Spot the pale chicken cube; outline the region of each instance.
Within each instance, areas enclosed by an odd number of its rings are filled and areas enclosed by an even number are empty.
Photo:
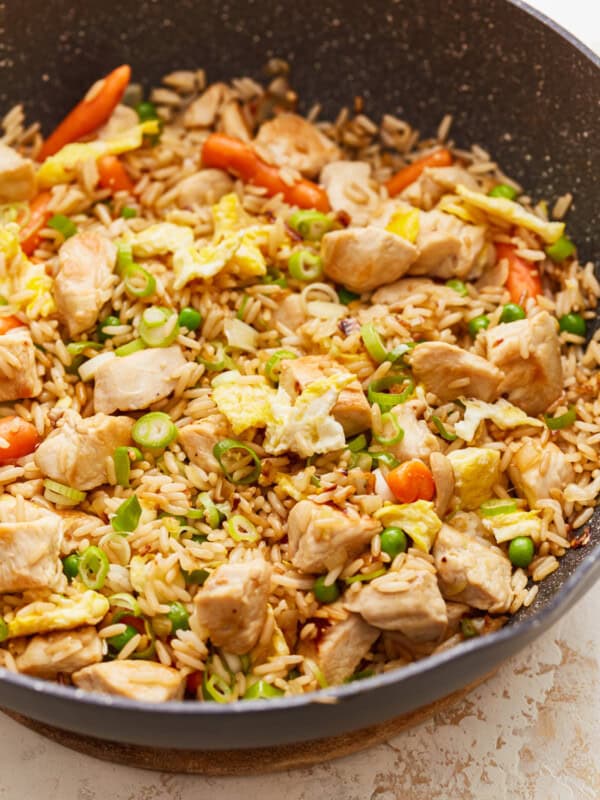
[[[182,699],[185,688],[185,676],[177,670],[155,662],[139,660],[116,660],[87,666],[73,674],[72,678],[74,685],[87,691],[123,696],[129,699],[156,703]]]
[[[271,566],[262,559],[258,558],[250,561],[224,564],[214,570],[194,598],[197,619],[208,631],[213,646],[222,647],[228,652],[239,655],[247,653],[257,644],[267,617],[267,604],[270,592]]]
[[[331,208],[337,212],[341,211],[347,213],[353,225],[367,225],[373,209],[379,202],[379,195],[370,187],[371,167],[366,161],[333,161],[325,166],[321,172],[320,179],[321,184],[326,190]]]
[[[223,83],[215,83],[206,89],[201,96],[194,100],[188,107],[184,113],[183,118],[183,123],[186,128],[202,128],[212,126],[215,122],[220,108],[225,100],[231,96],[231,91],[227,85]]]
[[[202,169],[179,181],[176,187],[177,193],[177,204],[184,208],[190,208],[196,205],[203,205],[216,203],[226,194],[233,190],[233,182],[227,173],[218,169]]]
[[[408,271],[418,255],[416,247],[407,240],[376,226],[369,226],[362,228],[351,228],[327,233],[322,239],[322,253],[325,274],[332,280],[359,294],[396,281]]]
[[[106,123],[96,132],[96,137],[102,140],[106,140],[114,138],[120,134],[133,128],[138,125],[140,120],[136,111],[132,107],[122,104],[118,104]]]
[[[490,402],[498,398],[503,378],[502,372],[488,360],[454,345],[443,342],[427,342],[416,345],[411,356],[411,367],[416,380],[424,384],[426,390],[435,394],[443,402],[449,402],[460,397],[470,397]]]
[[[482,537],[461,532],[444,523],[434,542],[433,553],[441,591],[448,600],[463,602],[475,608],[493,613],[503,613],[507,611],[512,601],[513,595],[511,584],[512,569],[510,561],[503,551]]]
[[[346,605],[349,610],[359,613],[366,622],[379,629],[399,632],[414,642],[438,641],[446,631],[448,620],[445,603],[438,586],[435,568],[428,560],[408,554],[403,560],[399,568],[391,570],[384,575],[373,580],[362,588]]]
[[[117,251],[115,245],[107,238],[97,233],[90,231],[72,236],[60,248],[58,258],[59,266],[54,282],[54,296],[60,321],[67,327],[70,336],[74,337],[95,325],[100,311],[110,298],[115,281],[113,273]]]
[[[360,514],[354,507],[350,506],[343,510],[324,504],[319,504],[309,500],[302,500],[293,507],[288,518],[288,553],[294,566],[307,573],[319,574],[340,567],[356,557],[369,546],[372,537],[382,529],[380,524],[371,517]]]
[[[85,667],[102,661],[103,653],[102,641],[94,627],[88,627],[69,631],[35,636],[29,640],[23,652],[16,657],[16,664],[19,672],[46,679],[55,679],[61,674],[70,674]]]
[[[300,649],[308,657],[316,661],[328,684],[333,685],[341,683],[352,675],[379,636],[381,632],[367,623],[357,614],[351,613],[347,618],[330,626],[316,644],[312,642],[301,644]]]
[[[296,332],[298,328],[308,320],[306,304],[302,296],[298,293],[291,293],[279,303],[276,310],[274,310],[273,315],[275,322],[280,324],[292,332]]]
[[[62,576],[62,567],[59,557],[63,533],[63,522],[59,515],[30,502],[4,494],[0,499],[0,594],[10,592],[20,592],[32,589],[54,587]]]
[[[322,378],[346,371],[332,359],[325,356],[307,356],[295,359],[281,361],[280,384],[288,393],[291,397],[295,397],[312,383]],[[340,391],[337,401],[332,410],[332,415],[342,426],[346,436],[352,436],[370,427],[371,423],[371,412],[369,404],[359,381],[355,379]]]
[[[229,136],[234,137],[243,141],[250,141],[250,131],[240,105],[237,101],[231,101],[224,104],[220,111],[220,120],[219,129]]]
[[[573,468],[563,451],[556,445],[550,442],[542,445],[538,440],[526,438],[512,457],[508,472],[511,480],[520,496],[525,498],[531,508],[535,508],[539,500],[551,499],[553,490],[564,490],[565,486],[575,480],[575,474]]]
[[[401,198],[424,210],[430,210],[437,204],[444,194],[453,193],[457,184],[462,184],[474,191],[478,191],[478,184],[472,174],[462,167],[455,165],[443,167],[428,167],[424,169],[420,177],[412,183],[400,194]]]
[[[304,118],[292,113],[283,113],[262,124],[254,141],[260,154],[267,154],[269,161],[281,167],[289,167],[309,177],[315,177],[327,163],[340,159],[340,149],[314,125]]]
[[[421,295],[425,296],[424,304],[442,305],[453,307],[467,306],[469,299],[462,296],[452,289],[426,278],[403,278],[396,282],[378,289],[371,298],[373,304],[389,305],[390,307],[401,306],[414,302],[414,298]],[[417,304],[422,305],[421,301]]]
[[[145,409],[154,403],[167,397],[176,387],[179,373],[187,363],[181,348],[177,345],[164,348],[151,348],[137,352],[127,356],[117,357],[104,363],[95,373],[94,406],[96,412],[110,414],[117,410],[128,411]]]
[[[213,454],[213,449],[216,444],[227,436],[227,422],[223,416],[214,414],[199,421],[180,427],[178,434],[180,443],[190,462],[198,466],[208,474],[219,473],[221,469],[219,463]]]
[[[36,173],[35,166],[32,160],[21,156],[16,150],[0,142],[0,203],[14,203],[29,200],[36,192]]]
[[[506,394],[510,402],[522,408],[527,414],[534,415],[542,413],[556,400],[561,396],[563,385],[563,378],[557,322],[545,310],[533,317],[509,323],[501,324],[486,332],[487,354],[490,361],[503,372],[504,378],[500,386],[500,394]]]
[[[424,405],[418,401],[410,401],[396,406],[391,411],[403,433],[401,441],[394,445],[386,447],[400,462],[416,458],[428,464],[431,454],[440,450],[440,444],[437,438],[430,430],[426,422],[418,418],[418,414]]]
[[[43,441],[35,452],[34,459],[39,469],[45,476],[81,491],[87,491],[108,482],[107,462],[113,455],[116,447],[129,445],[131,441],[131,430],[135,421],[125,416],[111,416],[101,413],[83,419],[77,412],[67,411],[59,421],[55,430]]]
[[[0,337],[0,402],[8,402],[25,398],[32,398],[38,396],[42,390],[42,385],[37,369],[35,356],[36,352],[31,335],[26,326],[15,328]]]
[[[475,278],[480,275],[492,256],[492,249],[486,246],[486,229],[482,226],[468,224],[449,214],[435,210],[419,213],[419,232],[415,243],[418,250],[418,256],[410,268],[410,275],[427,275],[438,279],[461,278]]]

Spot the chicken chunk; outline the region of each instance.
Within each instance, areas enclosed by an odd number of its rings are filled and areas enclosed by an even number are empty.
[[[220,113],[220,124],[219,128],[226,134],[244,141],[250,141],[250,132],[239,103],[236,100],[225,103],[222,107]]]
[[[70,674],[87,666],[102,661],[103,653],[102,641],[94,627],[88,627],[71,631],[52,633],[44,636],[38,635],[29,640],[23,652],[15,659],[19,672],[47,679],[56,679],[59,674]]]
[[[369,183],[371,168],[368,163],[361,161],[333,161],[325,166],[321,173],[320,180],[327,193],[331,208],[335,211],[342,211],[348,214],[354,225],[367,225],[372,209],[379,203],[379,196],[371,187]]]
[[[463,396],[476,398],[488,402],[495,400],[499,396],[503,375],[499,369],[484,358],[469,352],[457,346],[443,342],[426,342],[416,346],[412,352],[411,365],[415,378],[424,384],[427,391],[433,392],[443,402],[449,402]]]
[[[218,169],[203,169],[183,179],[177,185],[177,202],[180,207],[189,208],[195,205],[204,205],[218,202],[224,195],[232,191],[233,182],[226,172]]]
[[[518,406],[531,415],[541,414],[562,394],[563,378],[558,334],[556,322],[545,310],[531,318],[509,323],[501,324],[486,332],[488,359],[505,374],[499,392],[508,396],[509,401]]]
[[[139,660],[116,660],[87,666],[74,673],[72,679],[75,686],[89,691],[122,696],[130,699],[156,703],[183,698],[185,686],[185,676],[177,670],[155,662]]]
[[[486,246],[485,227],[467,224],[453,216],[436,210],[419,213],[420,227],[416,242],[418,257],[410,268],[410,275],[427,275],[438,279],[461,278],[477,278],[491,259],[491,249]]]
[[[448,621],[446,606],[439,589],[435,569],[429,561],[423,558],[407,555],[398,570],[392,570],[361,588],[356,597],[345,605],[349,610],[359,613],[366,622],[375,627],[383,630],[398,631],[413,642],[437,641],[442,637],[446,629]]]
[[[126,416],[115,417],[100,413],[88,418],[81,418],[75,411],[68,411],[63,415],[56,428],[41,444],[35,453],[34,459],[41,472],[48,477],[82,491],[89,490],[108,482],[107,461],[112,456],[116,447],[128,445],[131,440],[131,431],[134,421]]]
[[[32,398],[38,396],[42,390],[42,384],[37,371],[35,349],[30,332],[27,327],[23,326],[13,329],[0,337],[0,402],[8,402],[25,398]]]
[[[295,332],[303,324],[307,321],[306,305],[300,294],[296,293],[291,293],[280,302],[277,308],[273,313],[275,321],[283,325],[290,331]]]
[[[381,525],[375,520],[365,515],[360,515],[357,510],[350,506],[343,510],[308,500],[302,500],[293,507],[288,518],[288,552],[295,567],[307,573],[319,574],[341,566],[361,553],[369,544],[373,536],[381,530]]]
[[[96,132],[97,139],[106,140],[114,138],[125,131],[127,131],[139,124],[139,118],[137,113],[134,108],[122,104],[118,104],[106,123]]]
[[[440,588],[443,595],[450,600],[463,602],[473,607],[493,613],[503,613],[507,611],[512,601],[513,595],[511,585],[512,566],[509,560],[502,550],[481,537],[463,533],[447,525],[443,525],[436,538],[433,549],[433,554],[438,574]]]
[[[94,392],[94,405],[96,412],[111,414],[116,410],[127,411],[144,409],[169,395],[176,387],[178,373],[186,364],[181,348],[176,345],[166,348],[151,348],[105,362],[96,372]]]
[[[315,177],[328,162],[338,160],[340,156],[339,148],[314,125],[304,118],[292,113],[283,113],[262,124],[254,141],[259,153],[265,153],[270,161],[281,167],[290,167],[309,177]]]
[[[430,458],[430,468],[434,479],[435,487],[435,510],[439,518],[443,518],[451,503],[455,489],[455,479],[451,461],[442,452],[432,452]]]
[[[223,416],[215,414],[193,423],[183,426],[179,429],[179,441],[190,461],[209,474],[219,473],[220,469],[219,463],[213,454],[214,444],[227,437],[227,423]]]
[[[395,306],[401,306],[414,302],[414,298],[419,295],[425,295],[425,304],[438,304],[442,303],[447,306],[466,306],[469,301],[451,288],[438,284],[431,280],[424,278],[403,278],[396,282],[378,289],[372,296],[372,303],[388,305],[393,308]]]
[[[510,479],[520,495],[525,498],[531,508],[535,508],[539,500],[551,498],[551,490],[563,490],[566,485],[574,481],[575,476],[573,468],[562,450],[556,445],[550,442],[543,445],[537,440],[526,438],[513,456],[508,470]]]
[[[67,328],[70,336],[73,337],[90,328],[96,323],[99,311],[110,298],[115,279],[113,273],[116,260],[116,247],[109,239],[97,233],[89,231],[72,236],[61,246],[58,257],[59,266],[54,283],[54,294],[58,315],[61,321]]]
[[[379,630],[369,625],[357,614],[352,613],[345,619],[328,628],[316,645],[312,643],[302,644],[301,649],[305,655],[316,660],[329,685],[339,684],[352,675],[361,661],[365,657],[380,634]]]
[[[412,205],[427,210],[431,209],[437,204],[444,194],[453,193],[457,184],[462,184],[474,191],[478,191],[478,184],[472,174],[462,167],[455,165],[444,167],[429,167],[424,170],[419,178],[408,186],[400,195],[402,199],[406,200]]]
[[[3,495],[0,499],[0,593],[24,591],[30,589],[53,587],[62,576],[62,566],[59,558],[60,548],[63,536],[63,524],[60,516],[33,503],[15,498],[9,495]]]
[[[319,356],[307,356],[296,359],[285,360],[281,363],[280,384],[288,393],[291,397],[295,397],[312,383],[322,378],[337,373],[342,373],[346,371],[332,359]],[[371,423],[371,412],[369,403],[357,378],[341,390],[337,401],[332,410],[333,417],[342,425],[346,436],[352,436],[370,427]]]
[[[343,285],[352,291],[359,293],[373,290],[385,284],[392,283],[402,277],[409,269],[417,257],[418,252],[414,245],[401,237],[375,226],[369,226],[362,228],[353,228],[326,233],[322,241],[322,253],[325,274],[332,280]]]
[[[183,116],[183,123],[186,128],[202,128],[212,126],[215,122],[220,108],[224,101],[231,95],[231,91],[227,85],[223,83],[216,83],[208,87],[205,92],[191,103],[186,110]]]
[[[207,628],[213,645],[224,648],[228,652],[240,655],[247,653],[256,645],[262,631],[267,615],[267,603],[270,591],[271,566],[260,558],[245,562],[223,564],[215,569],[195,596],[196,615],[199,622]]]
[[[34,195],[36,188],[36,173],[34,164],[32,160],[21,156],[16,150],[0,142],[0,203],[11,203],[29,200]]]
[[[392,413],[404,433],[400,442],[387,448],[395,457],[401,461],[412,459],[419,459],[428,463],[432,453],[440,450],[440,445],[436,437],[430,430],[426,422],[418,418],[417,414],[422,404],[418,401],[412,401],[393,407]]]

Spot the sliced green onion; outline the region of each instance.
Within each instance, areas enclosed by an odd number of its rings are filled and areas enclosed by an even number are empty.
[[[50,479],[45,479],[43,483],[45,490],[45,498],[59,505],[65,505],[70,506],[77,505],[85,499],[86,493]]]
[[[120,446],[115,449],[113,455],[113,459],[115,470],[116,481],[118,485],[125,488],[129,486],[129,481],[132,461],[142,460],[142,453],[136,447]]]
[[[231,517],[225,524],[225,528],[233,540],[237,542],[245,542],[252,543],[258,540],[260,536],[254,524],[242,515],[236,514]]]
[[[298,355],[288,350],[283,349],[277,351],[269,357],[265,365],[265,374],[267,378],[277,385],[279,381],[279,374],[281,369],[280,362],[286,360],[296,359]]]
[[[468,294],[468,290],[466,284],[462,281],[458,279],[451,279],[446,281],[446,286],[454,291],[462,297],[466,297]]]
[[[67,352],[74,358],[80,355],[87,349],[102,349],[102,345],[100,343],[92,341],[82,341],[80,342],[71,342],[66,345]]]
[[[387,375],[377,380],[371,382],[368,386],[367,393],[368,399],[371,404],[377,403],[383,412],[389,411],[397,405],[406,402],[412,395],[415,389],[415,384],[408,376],[401,374],[399,375]],[[388,393],[383,390],[402,384],[406,384],[404,389],[399,393]]]
[[[61,233],[64,239],[68,239],[77,233],[77,226],[66,216],[62,214],[56,214],[49,219],[47,225],[60,233]]]
[[[138,660],[147,660],[152,658],[155,652],[155,638],[153,630],[149,621],[144,618],[144,622],[145,634],[149,642],[147,647],[142,650],[137,650],[129,657]]]
[[[114,350],[115,355],[119,357],[124,357],[132,354],[141,350],[146,349],[146,345],[142,339],[138,338],[131,341],[119,347]]]
[[[131,532],[135,531],[139,523],[141,517],[142,511],[139,501],[135,493],[123,502],[119,507],[111,520],[111,524],[114,530],[118,532]]]
[[[137,211],[135,208],[128,206],[124,206],[121,211],[121,217],[125,219],[129,219],[137,217]]]
[[[576,420],[577,416],[575,406],[570,406],[568,411],[563,414],[556,417],[552,417],[546,414],[544,416],[545,423],[550,430],[561,430],[572,425]]]
[[[138,264],[131,264],[125,269],[123,277],[126,292],[131,296],[137,298],[144,298],[153,295],[156,290],[156,280],[152,274]]]
[[[308,250],[301,250],[295,252],[291,255],[288,263],[288,267],[291,277],[302,282],[317,281],[321,280],[323,276],[323,262],[320,256]]]
[[[393,454],[384,451],[380,452],[371,450],[368,451],[368,455],[379,464],[382,464],[389,469],[392,469],[398,466],[400,462]]]
[[[357,468],[364,472],[368,472],[371,471],[373,464],[373,458],[369,453],[362,451],[361,452],[353,453],[352,452],[349,465],[351,469]],[[319,486],[320,484],[314,484]]]
[[[182,569],[181,570],[182,574],[184,578],[186,585],[196,585],[200,586],[204,584],[210,574],[206,569],[202,569],[194,570],[188,572]]]
[[[177,428],[167,414],[163,412],[150,412],[137,420],[132,429],[132,438],[139,446],[154,449],[161,448],[165,448],[174,441],[177,435]]]
[[[278,269],[274,268],[270,268],[265,275],[262,276],[261,282],[266,285],[277,285],[283,288],[287,288],[288,283],[286,278]]]
[[[269,699],[275,697],[283,696],[283,691],[262,679],[259,679],[248,688],[243,695],[243,699],[249,700],[258,699]]]
[[[353,453],[357,453],[366,449],[367,445],[367,439],[365,434],[360,434],[355,437],[346,443],[346,447]]]
[[[141,610],[138,601],[132,594],[126,593],[119,593],[111,595],[108,599],[111,607],[112,608],[120,609],[117,613],[123,615],[121,612],[125,612],[126,615],[131,615],[137,617],[141,617]]]
[[[513,187],[509,185],[505,184],[497,184],[488,192],[488,196],[498,198],[505,198],[514,201],[518,195],[518,191]]]
[[[402,343],[393,348],[392,350],[387,353],[385,360],[390,362],[395,363],[402,359],[404,355],[412,350],[416,346],[416,342],[405,342],[407,343]]]
[[[125,271],[126,269],[134,264],[132,246],[130,243],[122,242],[117,245],[117,267],[119,271]]]
[[[236,369],[236,364],[230,356],[226,354],[224,346],[222,343],[213,343],[213,347],[215,348],[215,361],[211,361],[198,357],[197,361],[203,365],[208,371],[216,372],[220,372],[225,370]]]
[[[367,582],[372,580],[385,574],[387,570],[385,568],[381,568],[370,573],[361,573],[344,579],[346,584],[350,584],[358,582]]]
[[[464,638],[472,638],[478,636],[479,632],[471,619],[465,618],[460,621],[461,632]]]
[[[6,641],[9,635],[9,627],[4,618],[0,617],[0,643]]]
[[[113,327],[120,326],[121,323],[119,318],[113,315],[110,315],[100,322],[97,327],[97,332],[100,342],[104,342],[114,334],[109,333],[105,332],[105,328],[109,328]]]
[[[318,211],[312,210],[300,210],[292,214],[288,221],[289,226],[298,233],[306,240],[317,241],[321,239],[323,235],[332,229],[334,223],[330,217]]]
[[[560,263],[575,253],[576,248],[573,242],[566,236],[561,236],[557,241],[545,248],[546,253],[555,263]]]
[[[237,319],[242,320],[248,303],[251,297],[247,294],[244,294],[239,308],[236,313]]]
[[[336,290],[340,304],[347,306],[352,302],[360,298],[359,294],[354,293],[342,286],[336,288]]]
[[[205,673],[205,675],[202,686],[203,696],[205,700],[212,700],[219,703],[228,703],[231,697],[231,689],[227,683],[219,676],[214,674],[207,678]]]
[[[156,306],[152,306],[144,310],[139,326],[139,334],[143,342],[150,347],[167,347],[173,343],[179,334],[180,330],[177,316],[174,311],[167,308]]]
[[[458,437],[456,434],[452,433],[446,428],[444,424],[438,416],[432,415],[432,420],[438,431],[444,440],[451,442],[456,440]]]
[[[350,683],[361,680],[371,677],[375,675],[375,670],[368,668],[363,670],[356,672],[344,680],[344,683]]]
[[[79,576],[88,589],[97,590],[101,589],[104,585],[106,577],[109,571],[109,560],[103,550],[96,546],[89,546],[82,554],[79,564]]]
[[[197,509],[189,509],[191,510],[185,515],[191,519],[197,518],[206,522],[213,530],[219,527],[226,515],[224,511],[219,508],[214,502],[207,491],[199,494],[196,501]],[[199,515],[197,517],[191,512],[195,512]]]
[[[249,484],[257,481],[261,473],[261,462],[257,454],[251,446],[228,438],[217,443],[213,448],[213,453],[225,475],[226,479],[234,483],[241,484]],[[235,478],[235,473],[231,473],[223,463],[223,458],[226,454],[233,455],[235,451],[240,451],[244,454],[250,456],[252,462],[254,466],[250,473],[240,478]]]
[[[321,688],[325,689],[329,686],[328,682],[323,672],[317,664],[311,659],[305,658],[304,663],[305,668],[308,668],[314,677]]]
[[[389,412],[384,412],[381,417],[382,429],[388,424],[391,424],[394,430],[394,434],[390,437],[386,437],[375,432],[372,437],[380,444],[384,446],[389,446],[397,444],[404,438],[404,431],[398,422],[397,418]]]
[[[189,613],[184,605],[180,602],[177,601],[170,604],[169,611],[167,616],[171,624],[171,632],[174,633],[178,630],[189,630],[190,627],[189,622]]]
[[[492,517],[507,514],[511,514],[517,511],[517,503],[513,500],[501,498],[485,501],[480,507],[480,513],[486,517]]]
[[[383,344],[380,337],[373,324],[369,323],[362,326],[360,330],[360,334],[366,349],[371,358],[377,363],[382,363],[388,358],[388,353]]]

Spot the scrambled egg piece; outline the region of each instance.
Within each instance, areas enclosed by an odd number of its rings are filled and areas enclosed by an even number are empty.
[[[432,501],[419,500],[412,503],[385,505],[372,515],[386,527],[395,526],[402,528],[411,538],[415,547],[424,552],[429,552],[442,525],[441,521],[435,512]]]
[[[150,564],[148,564],[148,556],[144,556],[134,555],[130,561],[130,580],[132,587],[136,592],[141,593],[144,591],[145,586],[148,576]]]
[[[312,466],[295,474],[277,473],[275,477],[275,483],[281,491],[298,502],[310,494],[316,490],[311,481],[316,472],[316,468]]]
[[[399,210],[393,213],[385,229],[409,241],[414,244],[416,242],[420,228],[419,209],[411,208],[408,210]]]
[[[24,310],[30,318],[46,317],[54,312],[56,308],[52,292],[53,280],[46,272],[44,264],[33,264],[22,252],[19,241],[19,226],[15,223],[8,223],[0,228],[0,294],[14,298],[11,303],[20,310]]]
[[[521,409],[504,399],[500,399],[494,403],[488,403],[477,400],[463,400],[466,409],[463,420],[455,425],[456,434],[466,442],[470,442],[475,436],[478,426],[483,420],[488,419],[503,430],[525,425],[529,425],[543,427],[543,423],[537,419],[530,417]]]
[[[274,420],[270,405],[276,393],[263,376],[243,376],[234,370],[222,374],[213,381],[213,399],[219,410],[229,421],[236,436],[251,427],[264,427]]]
[[[133,255],[137,257],[147,257],[163,255],[169,252],[175,252],[182,248],[190,247],[193,243],[193,232],[191,228],[167,222],[151,225],[134,236],[131,241]]]
[[[462,509],[469,510],[478,509],[481,504],[493,494],[492,488],[500,480],[500,455],[498,451],[488,448],[480,448],[470,447],[465,449],[453,451],[447,455],[454,471],[455,485]]]
[[[515,511],[515,512],[504,514],[482,519],[483,524],[494,536],[498,544],[508,541],[521,536],[531,537],[536,542],[541,534],[542,526],[542,522],[538,515],[538,511]]]
[[[97,625],[109,610],[109,602],[106,597],[92,590],[88,590],[76,597],[59,597],[53,600],[55,608],[20,615],[8,622],[9,638],[32,635],[52,631],[73,629],[85,625]]]

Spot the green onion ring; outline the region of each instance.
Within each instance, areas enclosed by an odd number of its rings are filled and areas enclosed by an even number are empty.
[[[298,358],[296,354],[288,350],[283,349],[277,351],[269,357],[265,365],[265,376],[275,384],[279,383],[280,362],[284,360],[290,360]]]
[[[382,430],[388,422],[393,426],[395,432],[392,437],[386,437],[376,433],[373,434],[373,438],[380,444],[384,446],[390,446],[400,443],[404,437],[404,431],[398,422],[397,418],[390,412],[386,412],[381,415]]]
[[[387,375],[377,380],[371,382],[368,386],[367,393],[368,399],[371,404],[376,403],[384,413],[389,411],[397,405],[404,403],[411,397],[414,391],[415,387],[414,381],[404,374],[398,375]],[[391,394],[381,391],[400,384],[405,383],[406,385],[402,392]]]
[[[177,435],[177,428],[169,416],[169,415],[163,412],[150,412],[137,420],[132,429],[132,438],[136,443],[142,447],[153,449],[165,448],[174,441]]]
[[[226,479],[234,483],[241,484],[249,484],[257,481],[261,473],[261,463],[259,457],[251,446],[232,439],[226,438],[217,443],[213,448],[213,453],[225,475]],[[242,478],[235,480],[232,475],[223,464],[223,456],[231,450],[238,450],[242,451],[250,456],[254,464],[254,468],[249,474]]]
[[[514,500],[498,498],[485,501],[480,507],[481,514],[486,517],[490,517],[507,514],[511,514],[517,511],[517,505]]]
[[[544,416],[545,423],[550,430],[561,430],[572,425],[576,420],[577,416],[575,406],[570,406],[568,411],[557,417],[552,417],[546,414]]]
[[[448,431],[444,424],[438,416],[432,415],[432,420],[442,438],[447,441],[452,442],[456,440],[458,436]]]
[[[96,546],[92,545],[84,551],[79,562],[78,572],[82,581],[88,589],[97,590],[101,589],[104,585],[106,577],[109,571],[109,560],[103,550]]]

